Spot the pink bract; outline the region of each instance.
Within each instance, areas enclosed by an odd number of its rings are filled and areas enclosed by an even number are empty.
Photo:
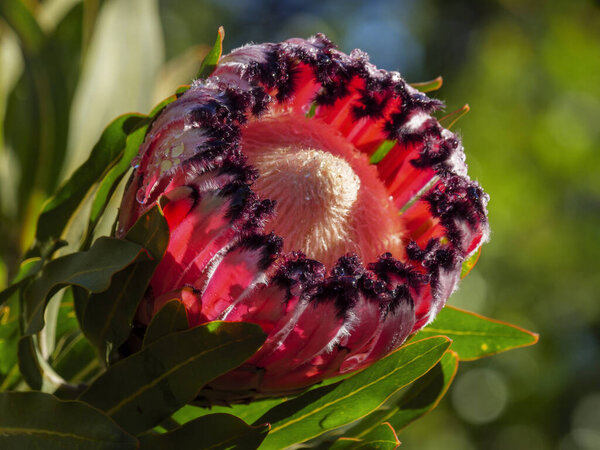
[[[307,40],[293,39],[277,44],[247,45],[222,58],[211,77],[196,81],[186,93],[165,108],[152,125],[137,160],[120,209],[118,236],[123,236],[136,220],[162,197],[168,199],[163,209],[170,231],[170,243],[136,316],[145,325],[167,300],[178,298],[186,305],[190,327],[214,320],[255,322],[269,335],[264,346],[246,364],[212,382],[202,393],[212,402],[231,402],[292,393],[330,377],[364,368],[400,346],[408,336],[432,321],[456,287],[463,263],[488,237],[486,193],[468,177],[462,145],[457,137],[430,115],[444,105],[409,86],[397,73],[377,69],[360,50],[346,56],[321,34]]]

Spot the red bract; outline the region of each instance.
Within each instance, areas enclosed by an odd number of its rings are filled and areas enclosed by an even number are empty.
[[[486,211],[487,195],[468,176],[459,137],[444,128],[430,114],[443,105],[410,87],[397,73],[377,69],[360,50],[347,55],[338,50],[321,34],[308,40],[294,39],[278,44],[248,45],[222,58],[211,78],[200,80],[159,115],[146,138],[121,206],[118,233],[121,237],[160,197],[168,199],[163,209],[170,231],[169,245],[138,313],[139,322],[146,323],[169,299],[178,298],[186,305],[190,327],[212,320],[255,322],[269,335],[264,346],[249,362],[215,381],[203,392],[214,401],[232,401],[294,392],[332,376],[363,368],[400,346],[408,336],[432,321],[457,285],[463,261],[488,237]]]

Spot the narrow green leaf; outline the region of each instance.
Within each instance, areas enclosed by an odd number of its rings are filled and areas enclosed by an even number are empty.
[[[366,434],[360,438],[341,437],[330,446],[330,450],[361,449],[371,449],[392,450],[397,448],[401,444],[392,426],[388,423],[381,423],[375,427]]]
[[[197,418],[214,413],[224,413],[233,415],[243,420],[248,423],[253,423],[268,411],[274,407],[284,402],[288,399],[284,397],[282,398],[271,398],[255,401],[248,404],[236,404],[229,406],[212,406],[209,408],[193,406],[188,404],[173,414],[173,419],[182,424]]]
[[[95,372],[95,368],[99,367],[96,351],[94,349],[80,331],[76,331],[68,342],[54,358],[52,362],[56,372],[68,382],[75,383],[86,381],[85,372],[89,371],[89,377]]]
[[[445,337],[439,336],[407,344],[366,369],[341,382],[310,391],[294,399],[277,406],[258,419],[255,424],[269,422],[273,427],[263,444],[265,449],[280,449],[316,437],[326,432],[348,424],[365,416],[378,408],[389,398],[404,386],[420,377],[438,362],[450,344],[450,340]]]
[[[223,40],[225,36],[224,28],[219,26],[217,37],[215,43],[212,48],[209,52],[205,57],[201,64],[200,68],[197,75],[197,78],[204,79],[211,75],[215,69],[217,65],[222,54],[222,46]]]
[[[76,170],[68,181],[60,187],[56,194],[47,201],[38,219],[36,237],[38,245],[49,240],[58,239],[71,218],[91,187],[106,175],[122,154],[126,145],[127,136],[141,126],[145,125],[148,117],[140,114],[126,114],[117,118],[109,124],[102,134],[98,142],[94,147],[88,160]]]
[[[173,333],[158,340],[111,367],[103,374],[82,394],[81,399],[104,411],[126,430],[136,435],[157,425],[195,397],[202,386],[218,376],[238,366],[255,353],[264,341],[265,336],[260,327],[252,324],[242,323],[213,322],[187,330]]]
[[[24,260],[21,264],[18,272],[11,285],[4,290],[0,292],[0,305],[9,300],[20,288],[25,286],[33,276],[40,271],[43,265],[41,258],[35,257]]]
[[[481,246],[475,250],[471,255],[469,255],[463,263],[461,269],[461,274],[460,276],[462,280],[467,276],[474,267],[478,261],[481,253]]]
[[[152,276],[166,249],[168,242],[168,226],[159,205],[155,205],[136,222],[126,236],[126,240],[140,245],[148,251],[152,259],[139,258],[132,264],[115,274],[109,289],[91,295],[85,308],[82,328],[86,336],[100,350],[100,354],[108,360],[110,351],[119,347],[127,338],[130,333],[133,318],[139,303],[145,292]]]
[[[101,292],[108,288],[113,275],[139,258],[147,258],[147,254],[140,245],[132,242],[106,237],[100,237],[88,251],[69,254],[49,262],[43,269],[39,277],[34,280],[24,292],[24,300],[25,334],[33,334],[39,332],[44,324],[44,310],[48,300],[58,289],[67,285],[75,285],[83,287],[92,292]]]
[[[457,121],[470,111],[470,108],[468,104],[466,104],[458,110],[452,112],[441,118],[439,120],[440,123],[444,128],[451,129]]]
[[[458,355],[450,349],[430,371],[400,392],[398,396],[391,399],[379,409],[363,419],[343,436],[365,440],[369,434],[384,423],[389,423],[397,432],[435,408],[448,389],[455,376],[458,366]]]
[[[13,29],[18,36],[23,46],[28,53],[33,53],[38,51],[42,46],[45,38],[42,30],[32,14],[21,0],[3,0],[0,4],[0,15]]]
[[[446,352],[438,364],[424,376],[411,385],[405,395],[403,395],[392,410],[396,412],[386,421],[398,432],[414,421],[435,409],[446,393],[456,374],[458,367],[458,356],[453,350]]]
[[[443,83],[443,77],[439,76],[435,78],[435,79],[423,82],[419,82],[411,83],[410,84],[413,88],[417,89],[422,92],[425,93],[438,90],[442,87]]]
[[[140,126],[128,135],[126,141],[125,149],[122,156],[119,160],[110,170],[100,183],[95,195],[91,208],[89,222],[85,241],[90,242],[93,237],[93,233],[98,223],[119,183],[125,174],[131,167],[131,162],[138,153],[140,147],[144,139],[148,126],[150,120],[148,119],[146,124]]]
[[[193,420],[174,430],[163,434],[145,434],[139,437],[142,450],[161,450],[182,449],[186,448],[223,450],[230,449],[257,449],[266,436],[269,429],[269,425],[250,426],[237,417],[227,414],[211,414]]]
[[[146,331],[143,342],[144,348],[162,337],[178,331],[182,331],[189,328],[187,313],[184,304],[176,298],[167,302],[157,313],[152,319]]]
[[[41,390],[43,381],[42,370],[38,361],[32,336],[22,336],[18,342],[18,351],[19,369],[23,377],[32,390]]]
[[[174,94],[166,98],[154,107],[149,115],[150,118],[154,118],[158,116],[163,110],[163,109],[178,98],[178,95]],[[189,88],[189,86],[186,87]]]
[[[435,335],[444,335],[452,339],[452,348],[458,355],[461,361],[473,360],[503,352],[511,349],[533,345],[538,341],[538,335],[516,326],[492,319],[467,311],[450,306],[446,306],[438,315],[433,323],[420,331],[415,338],[420,339]]]
[[[138,449],[137,439],[121,430],[114,422],[100,412],[80,401],[61,401],[51,395],[39,392],[10,392],[0,394],[0,447],[8,449],[38,449],[51,450],[76,449],[97,450]]]
[[[370,164],[377,164],[382,161],[389,152],[394,146],[397,142],[393,140],[385,140],[375,151],[369,160]]]

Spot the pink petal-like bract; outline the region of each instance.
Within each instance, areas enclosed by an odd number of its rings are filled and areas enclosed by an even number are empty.
[[[444,105],[409,86],[398,73],[381,70],[369,63],[367,55],[355,49],[349,56],[337,50],[322,34],[309,39],[293,39],[277,44],[247,45],[222,58],[210,78],[194,82],[190,89],[166,107],[155,120],[143,144],[121,206],[117,234],[122,238],[135,221],[161,198],[170,232],[169,245],[136,316],[143,326],[169,300],[176,298],[185,304],[190,327],[214,320],[254,322],[268,334],[265,346],[244,365],[211,382],[202,392],[211,403],[242,401],[297,392],[324,379],[364,368],[400,346],[406,338],[433,320],[457,285],[463,263],[488,238],[487,195],[468,175],[460,138],[442,126],[431,114]]]

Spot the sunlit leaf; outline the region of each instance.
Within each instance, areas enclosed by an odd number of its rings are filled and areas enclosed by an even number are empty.
[[[470,108],[468,104],[466,104],[458,110],[452,112],[441,118],[439,120],[440,123],[444,128],[451,129],[457,121],[470,111]]]
[[[537,335],[522,328],[450,306],[446,306],[438,315],[433,323],[422,330],[416,335],[415,340],[436,335],[444,335],[452,339],[452,350],[456,352],[462,361],[478,359],[512,349],[532,345],[538,341]]]
[[[175,299],[166,303],[155,315],[152,319],[148,327],[144,336],[143,347],[145,347],[162,337],[177,331],[183,331],[189,327],[186,309],[184,304],[180,301]]]
[[[165,450],[189,448],[194,449],[209,449],[222,450],[239,448],[240,449],[257,449],[266,436],[269,429],[269,425],[250,426],[237,417],[227,414],[210,414],[193,420],[174,430],[163,434],[143,434],[140,438],[141,447],[146,450]]]
[[[396,141],[392,140],[385,140],[375,151],[369,160],[370,164],[377,164],[382,161],[385,157],[396,144]]]
[[[447,338],[438,336],[405,345],[371,366],[341,382],[310,391],[294,399],[277,406],[255,421],[255,424],[267,422],[273,426],[263,444],[265,449],[279,449],[313,438],[333,429],[346,425],[370,413],[381,406],[387,399],[409,383],[423,375],[438,362],[451,343]]]
[[[138,153],[140,146],[144,139],[150,119],[145,122],[127,136],[124,151],[121,157],[118,161],[102,179],[96,192],[91,208],[88,228],[86,234],[86,243],[91,241],[93,237],[93,232],[108,204],[110,199],[115,191],[122,178],[131,167],[131,162]],[[88,247],[84,243],[84,248]]]
[[[461,279],[465,278],[470,272],[474,268],[478,261],[481,253],[481,247],[477,248],[463,263],[461,269],[461,276],[460,274]]]
[[[225,34],[224,28],[219,26],[217,37],[214,45],[202,62],[196,78],[204,79],[211,75],[215,69],[221,57],[222,53],[222,45]]]
[[[126,430],[136,434],[156,426],[175,411],[193,399],[203,385],[218,376],[238,366],[255,353],[264,341],[265,336],[260,327],[252,324],[242,323],[213,322],[190,329],[170,334],[156,341],[140,351],[117,363],[96,379],[90,387],[82,394],[81,399],[104,411]]]
[[[378,410],[366,417],[344,434],[344,436],[363,440],[375,429],[385,423],[389,423],[395,430],[399,431],[415,420],[433,410],[446,393],[456,373],[458,366],[458,357],[454,351],[447,351],[442,358],[430,371],[400,392],[398,396],[391,399]]]
[[[44,309],[49,298],[59,289],[67,285],[77,285],[83,287],[91,292],[100,292],[105,290],[109,287],[112,276],[130,264],[138,258],[147,258],[148,256],[141,246],[133,242],[106,237],[100,237],[88,251],[69,254],[56,259],[46,264],[39,277],[34,280],[24,292],[24,306],[25,330],[26,334],[34,334],[41,330],[44,324]]]
[[[439,76],[435,78],[435,79],[423,82],[409,83],[412,87],[417,89],[420,91],[425,93],[438,90],[442,87],[443,83],[443,77]]]
[[[0,447],[8,449],[38,449],[51,450],[76,449],[99,450],[138,449],[137,438],[127,434],[110,419],[95,409],[79,401],[62,401],[49,394],[37,392],[11,392],[0,394]]]
[[[87,161],[75,171],[71,177],[44,206],[43,210],[38,220],[36,238],[40,243],[60,237],[69,220],[75,212],[89,190],[92,186],[106,175],[122,155],[126,145],[127,136],[139,127],[146,123],[146,116],[138,114],[127,114],[117,118],[105,129]]]
[[[393,427],[388,423],[383,423],[376,426],[360,438],[353,438],[343,437],[334,442],[330,447],[331,450],[360,449],[371,449],[392,450],[397,448],[401,444]]]

